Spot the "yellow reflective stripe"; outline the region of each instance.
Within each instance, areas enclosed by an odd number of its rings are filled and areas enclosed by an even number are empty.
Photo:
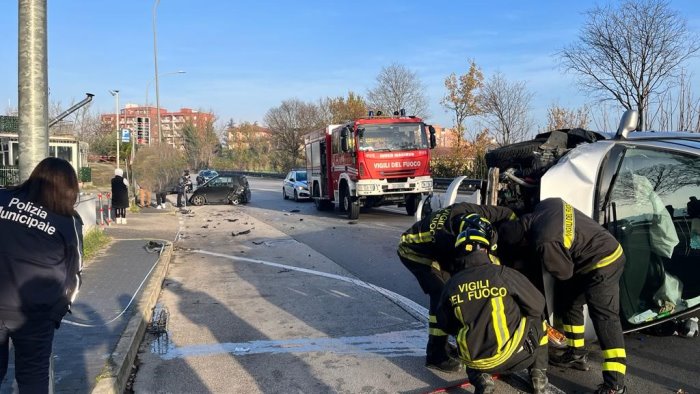
[[[545,335],[540,339],[539,345],[540,343],[540,346],[543,346],[548,344],[548,337],[549,336]]]
[[[497,342],[497,349],[501,349],[506,341],[510,337],[505,312],[505,308],[502,297],[496,297],[491,299],[491,305],[492,309],[491,316],[493,327]]]
[[[433,266],[434,260],[424,255],[417,253],[404,245],[399,245],[398,254],[402,257],[415,263],[424,265]],[[439,269],[439,265],[437,265],[437,269]]]
[[[487,370],[498,366],[509,360],[512,355],[517,351],[524,335],[526,324],[526,318],[522,318],[518,327],[514,333],[513,337],[510,339],[505,348],[498,350],[494,356],[484,359],[468,361],[465,361],[465,364],[472,369]]]
[[[401,240],[402,242],[415,244],[420,243],[429,243],[433,242],[433,238],[432,234],[428,231],[429,232],[422,232],[415,234],[406,234],[402,235]]]
[[[611,254],[605,257],[595,264],[593,266],[589,267],[582,271],[584,273],[590,272],[590,271],[604,267],[616,261],[623,253],[623,248],[619,244],[615,251]]]
[[[574,209],[569,203],[564,203],[563,210],[563,244],[566,249],[570,249],[574,241],[575,229]]]
[[[459,232],[460,233],[464,230],[465,220],[469,218],[478,215],[475,213],[471,213],[473,214],[469,214],[462,219],[460,223]]]
[[[603,350],[602,354],[604,359],[619,358],[626,358],[626,352],[624,348],[615,348],[611,349]]]
[[[466,339],[466,335],[469,330],[467,326],[465,326],[461,329],[460,329],[456,338],[457,345],[459,346],[459,353],[461,358],[467,362],[471,360],[468,345]]]
[[[456,306],[453,311],[454,311],[455,316],[462,325],[466,325],[464,323],[463,316],[461,312],[461,308],[460,306]]]
[[[626,372],[626,365],[622,363],[616,362],[604,362],[602,365],[602,371],[608,371],[617,372],[624,375]]]
[[[472,240],[476,240],[481,241],[487,244],[489,244],[489,242],[486,238],[478,236],[472,236],[468,239]]]
[[[575,334],[580,334],[585,332],[585,326],[581,325],[565,325],[567,324],[563,325],[564,331],[567,332]]]
[[[518,218],[515,212],[512,212],[508,219],[509,221],[513,221],[518,219]]]
[[[437,323],[437,319],[435,315],[429,315],[429,320],[428,318],[429,323]]]
[[[579,348],[583,348],[585,344],[584,341],[584,339],[573,339],[567,338],[567,345],[571,347]]]
[[[430,336],[447,336],[447,335],[442,329],[436,328],[429,328],[428,332]]]
[[[492,264],[497,265],[501,265],[501,263],[498,257],[493,255],[489,253],[488,255],[490,260]]]

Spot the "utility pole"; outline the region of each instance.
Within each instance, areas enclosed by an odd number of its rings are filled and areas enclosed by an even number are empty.
[[[18,91],[19,101],[18,105],[19,119],[19,181],[23,182],[28,179],[36,165],[42,160],[48,156],[49,150],[48,123],[47,24],[47,0],[19,0],[18,15]]]

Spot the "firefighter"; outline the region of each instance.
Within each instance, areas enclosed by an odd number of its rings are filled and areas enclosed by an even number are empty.
[[[458,203],[433,212],[404,232],[401,237],[397,252],[402,263],[413,273],[422,289],[429,297],[429,337],[426,349],[426,367],[454,373],[462,369],[460,363],[449,356],[451,350],[448,344],[448,336],[439,326],[434,315],[445,283],[454,271],[452,267],[456,255],[454,247],[456,236],[470,215],[474,213],[483,226],[488,220],[495,225],[516,218],[513,211],[504,207],[484,206],[468,203]],[[496,246],[495,239],[492,245]]]
[[[489,257],[491,235],[483,228],[468,226],[458,235],[454,246],[457,252],[454,267],[458,271],[446,284],[441,297],[437,313],[437,321],[446,332],[456,337],[460,357],[465,365],[470,382],[475,388],[475,393],[492,393],[496,387],[490,374],[516,372],[528,367],[534,393],[539,394],[545,393],[547,382],[546,372],[548,353],[548,341],[544,317],[545,299],[541,292],[522,274],[514,269],[492,263]]]
[[[626,355],[622,330],[619,315],[619,281],[625,265],[625,257],[621,246],[613,236],[601,225],[559,198],[550,198],[540,202],[530,214],[523,215],[519,220],[503,224],[499,229],[499,243],[501,248],[527,248],[533,251],[540,264],[556,278],[554,312],[562,321],[567,341],[567,349],[563,354],[550,356],[550,363],[559,366],[588,370],[587,353],[584,347],[584,320],[583,307],[586,303],[603,353],[602,375],[604,381],[595,393],[625,393],[624,379],[626,370]]]

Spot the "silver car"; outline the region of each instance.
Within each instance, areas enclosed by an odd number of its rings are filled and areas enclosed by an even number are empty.
[[[308,187],[306,170],[302,169],[292,170],[288,173],[283,182],[282,193],[284,199],[292,198],[296,201],[300,201],[302,199],[310,199],[310,195]]]

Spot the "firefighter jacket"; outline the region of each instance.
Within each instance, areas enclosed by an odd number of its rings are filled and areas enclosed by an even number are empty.
[[[68,310],[78,291],[82,266],[82,221],[78,215],[68,216],[58,215],[30,202],[23,191],[0,189],[0,320],[10,320],[17,321],[49,319],[59,323]]]
[[[527,318],[542,323],[545,304],[544,297],[525,276],[513,269],[504,266],[491,264],[486,252],[473,252],[458,259],[457,266],[464,265],[464,269],[454,275],[447,283],[441,297],[437,315],[438,324],[449,334],[455,336],[461,358],[469,368],[477,370],[491,370],[508,361],[515,353],[522,351],[528,328]]]
[[[622,248],[613,235],[598,223],[569,204],[559,198],[548,198],[539,203],[531,214],[524,215],[521,219],[530,244],[546,270],[559,280],[565,280],[570,278],[575,274],[583,274],[591,271],[617,262],[623,254]]]
[[[454,245],[459,231],[459,226],[463,215],[475,213],[490,221],[493,226],[497,227],[500,222],[517,219],[515,214],[510,208],[493,206],[485,206],[469,203],[457,203],[436,211],[416,223],[402,234],[398,248],[398,254],[405,261],[431,266],[436,269],[454,273],[453,264],[456,254]]]

